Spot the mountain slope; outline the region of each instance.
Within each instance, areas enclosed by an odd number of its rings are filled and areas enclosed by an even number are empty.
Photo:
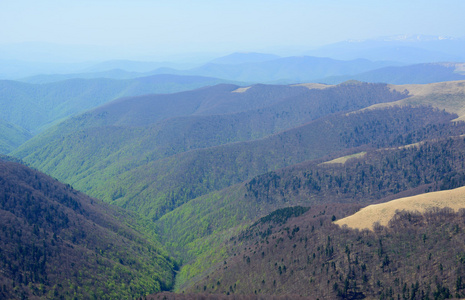
[[[0,154],[8,153],[12,151],[32,137],[32,134],[27,131],[27,130],[6,122],[0,119]]]
[[[198,292],[240,294],[280,294],[291,293],[323,299],[389,299],[393,298],[404,299],[436,299],[461,298],[465,296],[465,286],[462,279],[465,275],[464,252],[463,212],[454,213],[447,209],[421,214],[398,214],[390,223],[388,228],[378,227],[375,232],[343,229],[331,222],[333,217],[342,215],[337,211],[343,207],[312,207],[306,214],[292,218],[292,208],[279,211],[258,221],[246,230],[229,241],[230,257],[221,262],[212,272],[185,292]]]
[[[310,207],[318,207],[323,214],[330,214],[330,210],[337,209],[339,213],[334,212],[337,218],[348,215],[350,210],[371,204],[432,191],[454,188],[465,185],[465,171],[463,163],[465,140],[461,137],[423,143],[417,147],[401,147],[381,151],[377,150],[369,151],[364,157],[351,159],[344,164],[320,164],[321,160],[305,163],[257,176],[247,182],[199,197],[168,213],[157,221],[163,241],[169,250],[185,261],[184,265],[177,277],[177,290],[196,286],[199,279],[207,276],[214,266],[218,267],[227,258],[233,255],[223,243],[231,238],[246,226],[276,209],[299,205]]]
[[[391,84],[422,84],[449,81],[465,80],[465,75],[464,68],[465,64],[461,63],[429,63],[427,64],[420,64],[405,66],[397,66],[385,67],[380,69],[374,70],[359,74],[322,79],[321,81],[330,84],[335,84],[346,81],[350,79],[363,81],[366,82],[383,82]]]
[[[374,222],[378,222],[381,226],[387,226],[389,221],[392,219],[397,211],[418,212],[423,213],[433,208],[443,208],[447,207],[456,210],[465,209],[465,187],[461,187],[452,190],[440,191],[428,193],[392,200],[385,203],[372,205],[365,207],[355,214],[347,217],[336,222],[340,226],[346,225],[352,228],[365,229],[373,229]]]
[[[432,106],[458,115],[457,121],[465,119],[465,81],[458,81],[442,82],[427,84],[417,84],[395,85],[390,86],[391,88],[399,91],[402,90],[408,90],[410,97],[395,102],[384,104],[376,104],[365,109],[373,109],[382,108],[388,106],[401,106],[405,105],[410,106]]]
[[[136,216],[104,204],[97,200],[90,198],[47,176],[20,164],[0,158],[0,266],[1,298],[69,298],[73,297],[111,299],[144,295],[169,288],[173,283],[174,264],[155,240],[144,232]]]
[[[0,92],[2,96],[0,103],[3,109],[0,113],[0,119],[30,131],[35,134],[41,131],[62,119],[95,107],[119,97],[157,93],[171,93],[220,83],[225,81],[219,79],[200,77],[187,77],[168,75],[158,75],[154,76],[129,80],[116,80],[99,78],[93,79],[74,79],[46,84],[31,84],[6,80],[0,81]]]
[[[149,97],[122,99],[62,124],[62,128],[36,138],[15,153],[37,167],[99,198],[141,211],[152,216],[159,216],[168,210],[204,193],[236,183],[263,172],[324,155],[331,151],[343,150],[349,146],[340,135],[351,122],[357,122],[358,116],[343,117],[348,123],[339,122],[339,117],[329,117],[325,120],[315,121],[303,127],[253,142],[231,143],[236,141],[251,140],[268,135],[278,130],[340,110],[349,110],[367,106],[374,102],[392,101],[406,96],[405,94],[393,93],[383,85],[352,84],[319,90],[311,90],[301,87],[279,87],[255,86],[242,93],[231,93],[236,87],[219,86],[208,89],[207,95],[203,90],[164,97],[173,100],[164,102],[177,107],[176,99],[190,99],[190,106],[182,106],[188,112],[194,112],[197,107],[201,114],[213,111],[231,111],[230,102],[247,103],[261,108],[242,113],[168,120],[152,127],[135,128],[131,126],[122,129],[124,124],[143,124],[162,117],[171,110],[146,105],[156,103],[160,97],[154,99]],[[211,90],[227,89],[218,103],[207,98]],[[443,117],[433,112],[421,111],[433,120],[439,121]],[[420,109],[412,114],[406,110],[401,116],[419,118]],[[384,113],[373,112],[373,119],[380,118]],[[261,98],[271,104],[267,107]],[[178,131],[174,128],[184,129],[189,131]],[[274,99],[267,95],[278,95]],[[203,102],[196,103],[196,97]],[[148,116],[141,115],[141,109]],[[80,128],[74,133],[72,128]],[[110,126],[117,123],[120,127]]]

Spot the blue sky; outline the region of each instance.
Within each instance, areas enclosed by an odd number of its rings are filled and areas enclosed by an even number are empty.
[[[465,37],[465,0],[421,0],[386,1],[372,0],[345,1],[339,0],[312,1],[294,0],[283,1],[271,0],[233,0],[176,0],[168,1],[146,0],[83,0],[79,1],[57,0],[0,0],[0,44],[31,42],[44,42],[57,44],[88,45],[117,49],[122,53],[140,54],[150,52],[156,55],[203,52],[228,53],[239,51],[259,51],[263,52],[298,51],[349,39],[363,39],[400,34],[420,34]]]

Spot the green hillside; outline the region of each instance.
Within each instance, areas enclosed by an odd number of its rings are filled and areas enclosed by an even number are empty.
[[[365,157],[349,160],[344,164],[320,164],[321,161],[309,162],[260,175],[246,182],[195,199],[165,215],[157,221],[163,242],[171,252],[184,260],[184,265],[177,277],[177,290],[197,286],[197,281],[219,266],[226,259],[234,254],[224,243],[259,218],[277,209],[298,205],[309,207],[317,207],[329,215],[335,214],[337,218],[368,204],[381,202],[400,197],[432,191],[455,188],[465,184],[465,172],[463,161],[465,154],[465,140],[461,137],[428,142],[415,147],[403,147],[380,151],[376,150],[369,151]],[[332,211],[336,206],[342,210],[337,213]]]
[[[175,264],[149,231],[137,215],[113,208],[74,190],[68,185],[64,185],[43,174],[17,163],[0,158],[0,269],[1,299],[40,298],[81,298],[116,299],[137,297],[168,289],[173,285]]]
[[[101,112],[109,112],[103,118],[119,124],[128,119],[126,110],[102,107],[92,112],[62,124],[63,132],[59,128],[30,141],[15,154],[42,170],[94,196],[143,213],[156,218],[191,199],[214,190],[218,190],[264,172],[352,147],[355,141],[348,142],[349,137],[342,136],[348,127],[358,122],[359,116],[342,116],[347,124],[339,121],[340,117],[329,117],[311,122],[304,126],[254,141],[238,143],[233,142],[261,137],[279,130],[281,126],[291,126],[339,109],[357,108],[375,101],[402,98],[402,94],[389,92],[384,85],[363,85],[355,84],[313,91],[303,88],[296,89],[306,96],[315,94],[314,98],[288,98],[269,107],[237,114],[172,119],[149,127],[136,127],[110,126],[94,127],[66,134],[73,123],[93,124]],[[453,116],[431,111],[398,111],[403,118],[425,118],[417,124],[425,125],[431,122],[446,122]],[[371,112],[373,119],[382,118],[384,112]],[[362,141],[357,141],[357,146],[368,144],[368,136]],[[401,130],[409,131],[419,129],[414,125]],[[283,107],[290,108],[281,115],[277,115],[277,111],[283,111]],[[385,127],[372,120],[379,130]],[[127,101],[119,100],[114,105],[122,103],[125,107]],[[397,113],[395,109],[386,114],[392,116]],[[393,122],[390,118],[382,122]],[[121,119],[116,118],[121,111]],[[294,154],[288,159],[290,151]]]
[[[169,75],[158,75],[127,80],[120,80],[99,78],[91,79],[80,79],[76,78],[62,81],[44,84],[34,84],[4,80],[0,81],[1,104],[0,119],[30,131],[34,134],[42,131],[61,120],[65,118],[93,108],[119,97],[159,93],[172,93],[220,83],[226,81],[213,78],[188,76],[188,77]]]
[[[159,252],[173,272],[176,266],[166,253],[172,255],[182,265],[174,280],[159,281],[159,289],[212,294],[273,294],[277,296],[288,293],[312,297],[311,290],[320,298],[351,298],[387,295],[376,283],[392,288],[392,295],[406,295],[402,285],[428,295],[434,295],[433,284],[439,293],[453,290],[450,277],[418,282],[404,276],[401,289],[392,286],[393,279],[374,267],[379,262],[370,255],[363,257],[372,269],[362,281],[347,277],[354,266],[345,264],[343,243],[354,243],[353,235],[335,228],[329,221],[343,217],[367,205],[426,192],[454,188],[465,184],[465,170],[463,165],[465,122],[458,121],[463,114],[462,82],[427,85],[392,86],[351,81],[335,86],[300,86],[254,85],[246,88],[225,84],[172,94],[147,95],[120,98],[67,120],[34,137],[13,152],[15,156],[85,193],[143,216],[150,220],[152,234],[156,233],[167,252]],[[311,242],[317,264],[301,269],[293,262],[283,263],[288,254],[275,259],[277,271],[268,270],[267,253],[281,249],[288,252],[299,249],[297,260],[307,261],[297,243],[290,244],[277,236],[270,242],[271,236],[293,230],[293,217],[318,226],[317,232],[310,227],[288,234],[318,241],[332,234],[338,239],[333,258],[337,273],[324,274],[317,267],[332,258],[317,257],[319,242]],[[243,265],[251,256],[261,252],[252,269]],[[385,236],[392,251],[398,241],[389,240],[391,232],[386,228]],[[421,231],[432,235],[439,234],[425,224]],[[457,266],[438,260],[440,264],[461,273]],[[388,255],[397,262],[406,253]],[[147,224],[137,223],[136,229],[146,228]],[[305,288],[299,274],[312,289]],[[286,207],[302,206],[292,211]]]
[[[8,153],[12,151],[32,137],[31,133],[24,129],[4,121],[0,120],[0,154],[4,154]]]

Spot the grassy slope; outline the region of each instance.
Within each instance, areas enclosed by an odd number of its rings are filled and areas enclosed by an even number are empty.
[[[394,90],[399,91],[408,90],[410,97],[392,103],[380,104],[376,104],[366,109],[373,109],[396,105],[412,105],[416,106],[425,105],[435,107],[449,111],[447,112],[458,114],[458,120],[463,120],[465,115],[465,81],[455,81],[424,84],[389,85]]]
[[[45,298],[74,297],[108,299],[115,299],[143,295],[170,288],[174,279],[173,271],[174,264],[155,238],[152,232],[150,235],[138,216],[109,206],[96,199],[92,199],[45,175],[17,163],[0,160],[0,192],[1,196],[0,205],[0,266],[1,298]]]
[[[423,213],[428,210],[434,208],[443,208],[448,207],[457,211],[465,207],[465,187],[461,187],[453,190],[440,191],[428,193],[392,200],[385,203],[372,205],[365,207],[355,214],[347,217],[336,222],[340,226],[346,225],[352,228],[365,229],[373,229],[373,224],[376,222],[383,226],[387,226],[390,221],[397,211],[406,211]]]

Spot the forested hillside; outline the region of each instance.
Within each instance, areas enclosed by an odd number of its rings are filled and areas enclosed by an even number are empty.
[[[435,210],[423,214],[407,213],[400,213],[390,222],[388,227],[376,227],[374,232],[353,230],[332,225],[331,220],[341,216],[339,207],[327,205],[313,208],[300,217],[285,219],[292,212],[292,208],[279,211],[278,218],[271,215],[257,222],[237,237],[229,241],[231,255],[209,275],[189,289],[190,292],[209,292],[219,294],[276,294],[291,293],[323,299],[400,299],[434,299],[461,298],[465,296],[465,287],[463,280],[465,273],[463,223],[464,211],[457,213],[447,209]]]
[[[120,97],[158,93],[170,93],[193,89],[199,87],[218,84],[227,81],[214,78],[200,77],[188,77],[169,75],[158,75],[154,76],[123,80],[98,78],[90,79],[81,79],[77,78],[44,84],[34,84],[8,80],[0,80],[0,102],[2,109],[0,113],[0,119],[30,132],[36,134],[65,118],[85,111],[103,104],[109,101]]]
[[[463,136],[444,140],[428,142],[417,146],[368,151],[365,157],[349,160],[344,164],[321,164],[321,160],[316,162],[309,162],[260,175],[245,183],[203,196],[193,200],[162,217],[158,222],[164,243],[170,251],[187,262],[178,276],[179,290],[201,277],[206,276],[211,268],[233,254],[222,242],[226,241],[257,218],[280,208],[297,205],[308,206],[326,206],[331,209],[335,205],[343,210],[342,215],[348,214],[350,207],[356,208],[404,196],[445,189],[451,189],[465,184],[465,167],[463,162],[465,143]]]
[[[0,153],[8,153],[12,151],[18,147],[32,137],[32,134],[28,131],[20,127],[14,125],[10,123],[0,120]]]
[[[366,243],[361,244],[358,231],[339,228],[331,222],[353,213],[365,206],[407,196],[465,186],[465,135],[463,82],[397,86],[350,81],[334,86],[315,84],[286,86],[261,84],[247,87],[225,84],[177,93],[120,98],[69,119],[37,135],[13,152],[15,156],[84,193],[133,212],[143,221],[128,220],[157,250],[157,258],[150,267],[155,269],[151,287],[138,289],[136,294],[169,289],[186,292],[185,297],[220,297],[225,294],[281,296],[291,294],[314,298],[413,297],[448,297],[462,294],[462,285],[452,285],[461,276],[462,268],[442,259],[459,254],[452,252],[434,262],[454,270],[456,277],[445,277],[429,267],[422,274],[437,274],[437,280],[409,276],[413,260],[400,260],[405,255],[422,251],[408,240],[408,252],[395,252],[394,248],[408,238],[406,233],[393,240],[395,224],[385,230],[378,226],[376,233],[363,233],[363,240],[374,246],[381,235],[386,242],[385,252],[395,268],[377,267],[386,257],[376,257]],[[442,233],[438,222],[446,215],[459,223],[463,213],[441,211],[413,217],[421,223],[404,224],[405,215],[396,217],[403,226],[421,226],[414,230],[433,237]],[[452,247],[460,242],[440,240],[438,244],[427,244],[432,254],[440,256],[439,243]],[[347,261],[346,245],[363,260],[366,270],[357,269],[362,263],[353,266],[354,255]],[[317,247],[329,236],[334,239],[330,256]],[[177,297],[182,296],[166,293],[150,296]],[[306,238],[312,242],[306,249],[302,241]],[[131,284],[124,281],[123,294]],[[312,224],[304,228],[294,222]],[[146,275],[133,275],[135,280]],[[126,266],[124,258],[118,264]]]
[[[170,289],[173,284],[176,264],[156,240],[156,237],[136,215],[109,206],[96,199],[91,198],[45,175],[4,157],[0,157],[0,282],[0,299],[74,298],[118,299],[142,296],[162,290]]]
[[[358,109],[375,103],[393,101],[405,98],[406,94],[393,91],[383,84],[362,84],[357,82],[328,88],[310,90],[304,87],[270,86],[254,86],[241,93],[236,92],[237,86],[219,86],[179,94],[121,99],[63,123],[24,145],[15,154],[38,168],[91,195],[140,212],[151,217],[158,218],[168,211],[200,195],[232,185],[267,171],[326,155],[331,152],[353,147],[342,134],[355,123],[364,124],[358,116],[328,117],[316,120],[300,127],[272,135],[274,132],[336,112]],[[393,110],[387,113],[374,111],[366,114],[379,114],[371,117],[375,130],[382,130],[392,122],[401,124],[405,118],[421,119],[403,127],[395,125],[388,142],[416,132],[419,128],[431,123],[447,123],[454,116],[431,110]],[[180,105],[190,116],[168,120],[145,127],[133,127],[135,125],[152,122],[181,113]],[[249,103],[256,108],[241,113],[241,103]],[[366,137],[355,146],[372,143]],[[234,112],[238,113],[216,115],[217,111]],[[189,105],[184,105],[179,101],[189,99]],[[399,113],[398,121],[391,119]],[[396,145],[401,145],[403,141],[398,140]],[[234,143],[244,140],[249,142]]]

